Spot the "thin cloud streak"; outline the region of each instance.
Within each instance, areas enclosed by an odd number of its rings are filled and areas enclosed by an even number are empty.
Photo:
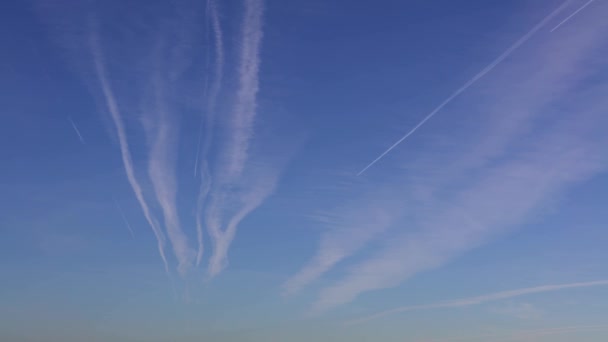
[[[133,229],[126,217],[126,216],[123,211],[118,202],[114,199],[113,200],[113,201],[121,217],[129,231],[133,239],[134,237],[135,239],[135,234]]]
[[[217,100],[223,81],[223,73],[225,61],[224,52],[223,32],[220,21],[217,0],[208,0],[206,9],[208,14],[214,41],[215,65],[212,85],[208,94],[205,96],[207,101],[206,112],[201,118],[201,122],[199,130],[194,171],[195,176],[198,175],[198,168],[201,159],[205,160],[212,141],[213,133],[213,126],[215,118],[215,111]],[[205,132],[203,135],[203,128],[205,128]],[[201,147],[203,150],[201,154]]]
[[[247,160],[249,147],[257,105],[257,95],[259,87],[260,46],[263,35],[262,28],[263,0],[245,0],[245,9],[239,65],[239,84],[231,119],[231,136],[227,146],[226,174],[227,181],[231,181],[239,177]]]
[[[164,249],[165,247],[165,237],[157,221],[153,216],[143,194],[141,186],[135,175],[132,158],[120,111],[111,87],[106,75],[99,39],[95,30],[93,30],[90,39],[91,50],[93,58],[96,73],[99,80],[106,104],[108,110],[114,124],[118,138],[123,163],[128,180],[141,207],[147,221],[156,236],[159,253],[163,261],[166,272],[169,273],[169,269],[167,260]]]
[[[203,164],[201,168],[201,181],[197,203],[196,215],[197,238],[198,248],[196,260],[196,266],[200,265],[203,255],[204,250],[203,241],[203,219],[202,219],[204,204],[211,187],[211,177],[207,160],[213,139],[213,130],[215,122],[215,115],[217,99],[220,91],[222,87],[224,67],[224,52],[223,33],[220,22],[218,5],[216,0],[208,0],[207,4],[215,45],[215,65],[212,85],[207,98],[206,114],[201,118],[201,124],[197,149],[197,153],[195,167],[195,175],[197,172],[197,168],[199,164],[199,159],[203,159]],[[204,125],[205,127],[204,139],[202,138]],[[200,144],[203,140],[202,153]]]
[[[383,201],[379,203],[358,203],[354,205],[366,206],[367,210],[353,215],[348,209],[344,209],[339,213],[330,217],[322,217],[317,220],[322,221],[328,229],[321,237],[319,249],[311,261],[301,269],[298,273],[287,280],[283,285],[283,295],[294,295],[308,285],[312,283],[339,263],[364,246],[366,242],[389,228],[397,219],[395,212],[400,209],[396,201]],[[343,237],[346,231],[349,238]]]
[[[82,135],[74,121],[70,118],[72,117],[68,117],[68,119],[70,123],[78,137],[80,141],[83,145],[86,144],[86,143]]]
[[[169,110],[164,102],[164,95],[161,89],[162,85],[157,82],[155,96],[157,101],[156,106],[158,121],[149,133],[151,144],[148,172],[157,200],[163,213],[165,228],[178,262],[178,271],[184,277],[193,265],[194,253],[189,246],[187,237],[181,228],[176,202],[177,196],[177,181],[175,171],[176,142],[177,130],[176,124],[170,116]]]
[[[236,232],[237,226],[244,217],[259,205],[272,192],[267,188],[258,188],[259,184],[248,184],[255,189],[246,190],[238,199],[232,198],[230,187],[244,187],[242,173],[248,158],[248,153],[256,112],[259,83],[260,47],[263,34],[262,30],[263,0],[246,0],[239,62],[239,80],[235,103],[229,120],[230,136],[224,146],[216,181],[208,210],[207,225],[208,231],[213,241],[213,253],[209,262],[209,276],[215,276],[227,265],[227,252]],[[222,211],[233,202],[241,208],[235,210],[231,218],[227,219],[227,224],[224,231],[220,228]],[[271,187],[273,182],[261,182]]]
[[[414,133],[441,110],[480,79],[495,68],[499,64],[512,54],[516,50],[527,41],[539,30],[546,25],[546,23],[552,19],[564,9],[572,0],[568,0],[561,5],[542,20],[535,26],[487,66],[452,94],[438,106],[413,128],[370,163],[361,170],[357,175],[361,175]]]
[[[250,213],[255,209],[260,206],[267,197],[275,191],[278,175],[274,175],[268,174],[259,178],[256,184],[252,185],[250,189],[243,194],[239,199],[243,204],[227,222],[225,230],[222,232],[217,224],[218,220],[217,216],[211,220],[209,226],[214,235],[214,252],[210,259],[208,272],[211,277],[215,276],[221,272],[227,265],[227,256],[229,248],[236,234],[237,228],[241,221]],[[225,201],[220,203],[225,205]],[[217,209],[211,212],[217,212]]]
[[[479,296],[439,302],[439,303],[420,305],[406,306],[384,311],[368,316],[347,322],[347,324],[357,324],[362,323],[390,315],[410,311],[443,308],[451,308],[472,306],[490,302],[538,293],[551,292],[570,289],[591,287],[608,286],[608,280],[599,280],[599,281],[571,283],[567,284],[548,285],[498,292]]]
[[[196,260],[196,265],[199,266],[202,261],[204,251],[203,232],[204,219],[203,218],[203,213],[205,202],[211,188],[211,178],[206,162],[204,166],[201,170],[201,182],[199,190],[199,194],[197,200],[196,211],[195,215],[197,234],[197,242],[198,246]]]
[[[596,0],[590,0],[577,10],[567,17],[557,25],[549,31],[552,32],[556,30],[568,21],[573,17],[583,10],[588,6]]]

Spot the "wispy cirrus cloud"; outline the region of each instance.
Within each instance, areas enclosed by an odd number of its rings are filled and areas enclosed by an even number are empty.
[[[351,324],[363,323],[375,319],[399,313],[411,311],[444,308],[451,308],[464,307],[478,305],[485,303],[523,296],[533,294],[580,288],[596,287],[603,286],[608,286],[608,280],[598,280],[600,281],[582,282],[563,284],[547,285],[504,291],[478,296],[453,300],[445,301],[429,304],[406,306],[384,311],[347,322]]]
[[[569,31],[561,36],[539,37],[511,62],[504,63],[497,69],[495,78],[485,80],[484,91],[476,95],[475,109],[484,115],[477,115],[474,132],[462,137],[457,129],[447,134],[455,142],[448,148],[431,146],[401,162],[408,164],[407,173],[383,180],[384,191],[361,198],[347,208],[335,209],[339,216],[361,217],[375,203],[387,203],[385,216],[366,224],[358,220],[347,229],[334,228],[323,234],[317,253],[308,264],[284,285],[288,292],[298,290],[382,235],[391,237],[374,256],[349,267],[344,278],[322,289],[312,311],[322,311],[350,302],[364,292],[396,286],[418,273],[438,267],[467,251],[488,242],[538,216],[548,204],[574,186],[606,171],[608,162],[601,152],[608,143],[600,132],[606,121],[599,113],[605,104],[602,86],[587,80],[604,65],[595,61],[608,32],[606,23],[596,14],[594,20],[589,20],[576,31]]]

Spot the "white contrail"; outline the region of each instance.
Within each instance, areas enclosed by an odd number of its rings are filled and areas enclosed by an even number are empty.
[[[202,168],[201,172],[202,174],[200,187],[197,201],[196,214],[196,219],[197,237],[198,247],[196,261],[196,266],[199,266],[202,260],[204,250],[203,241],[203,212],[205,201],[210,190],[211,186],[210,175],[208,171],[208,167],[206,162],[204,162]]]
[[[219,17],[219,11],[216,0],[209,0],[207,3],[210,16],[211,26],[214,33],[215,49],[215,61],[214,80],[207,98],[207,103],[205,116],[201,120],[195,167],[195,175],[197,172],[197,168],[199,164],[199,159],[202,155],[204,164],[201,170],[201,182],[197,204],[196,216],[197,236],[198,247],[196,264],[199,265],[202,259],[203,251],[203,227],[202,218],[204,201],[210,189],[211,183],[210,179],[211,175],[208,169],[208,164],[207,159],[213,138],[213,128],[215,117],[216,104],[219,93],[222,86],[224,63],[224,54],[223,33]],[[202,152],[200,151],[201,147],[203,124],[205,121],[205,134]]]
[[[551,30],[550,32],[552,32],[559,28],[561,26],[568,21],[577,14],[588,6],[593,2],[596,0],[590,0],[577,10],[567,17],[552,29]]]
[[[238,200],[242,206],[232,218],[228,219],[228,226],[225,233],[219,229],[219,217],[224,204],[224,199],[230,194],[225,192],[224,187],[233,185],[239,178],[246,163],[256,110],[259,85],[260,46],[263,34],[262,30],[263,0],[246,0],[239,63],[239,84],[231,120],[231,136],[224,150],[224,159],[221,163],[222,167],[218,188],[220,193],[214,196],[207,222],[207,229],[214,242],[214,250],[209,263],[209,274],[212,276],[218,273],[225,265],[227,251],[236,231],[236,227],[245,215],[258,206],[263,198],[264,190],[250,194],[251,198],[242,198]]]
[[[132,237],[135,238],[135,235],[133,230],[123,211],[118,202],[114,199],[113,200],[113,201],[119,213],[122,218]]]
[[[71,125],[76,133],[79,139],[82,144],[86,144],[85,141],[78,128],[74,121],[69,117],[68,118],[68,119],[71,124]]]
[[[239,65],[239,84],[231,120],[231,139],[228,143],[227,160],[225,175],[228,181],[233,180],[240,175],[247,159],[249,144],[252,134],[253,122],[256,114],[257,100],[257,95],[259,88],[259,81],[258,76],[260,61],[260,46],[263,35],[262,28],[263,0],[246,0],[245,9]]]
[[[510,55],[523,44],[531,38],[533,34],[543,27],[548,22],[564,9],[572,0],[568,0],[561,5],[547,16],[523,36],[512,45],[492,62],[452,94],[431,112],[413,128],[406,134],[392,145],[358,173],[357,175],[361,175],[368,169],[415,132],[430,119],[448,104],[493,69]]]
[[[169,273],[169,269],[164,249],[165,242],[165,238],[157,222],[150,211],[149,207],[144,197],[142,189],[135,175],[132,158],[129,150],[129,146],[119,108],[112,90],[106,75],[105,68],[102,59],[102,53],[99,45],[98,38],[95,31],[93,29],[90,41],[92,54],[96,71],[108,110],[116,129],[120,147],[122,160],[128,180],[143,211],[145,217],[153,231],[157,240],[159,252],[165,266],[165,270]]]
[[[176,172],[176,140],[178,136],[178,125],[172,117],[172,112],[166,97],[163,80],[161,74],[162,67],[160,64],[153,80],[154,98],[154,108],[151,114],[157,115],[150,123],[146,132],[150,141],[148,172],[154,192],[163,214],[166,232],[178,262],[178,270],[180,275],[185,276],[192,266],[194,259],[194,252],[189,246],[188,239],[181,227],[176,199],[178,190]]]
[[[548,285],[505,291],[479,296],[441,302],[432,304],[420,305],[406,306],[377,313],[372,315],[347,322],[347,324],[352,324],[361,323],[393,314],[409,311],[430,309],[443,308],[463,307],[467,306],[478,305],[483,303],[538,293],[549,292],[568,289],[589,287],[608,286],[608,280],[601,280],[597,281],[572,283],[566,284]]]
[[[250,213],[262,204],[265,199],[274,191],[276,186],[278,175],[267,175],[267,178],[263,180],[258,184],[254,185],[250,192],[244,195],[239,199],[244,203],[241,207],[228,221],[227,226],[224,232],[218,230],[217,222],[212,222],[209,224],[210,232],[214,232],[214,251],[209,263],[209,275],[212,276],[219,274],[227,264],[227,258],[228,250],[235,236],[237,228],[241,221]]]
[[[194,174],[196,177],[201,155],[206,158],[212,138],[212,134],[213,130],[212,126],[215,115],[215,107],[223,79],[224,59],[224,54],[223,33],[219,17],[219,10],[216,0],[207,0],[207,12],[209,13],[211,24],[211,28],[213,32],[215,47],[215,59],[214,80],[206,100],[207,100],[206,113],[201,119],[196,153],[196,157],[194,169]],[[205,126],[205,138],[203,143],[203,126]],[[201,154],[201,145],[203,145],[203,152]]]

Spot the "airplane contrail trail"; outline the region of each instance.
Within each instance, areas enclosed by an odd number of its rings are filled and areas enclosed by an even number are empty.
[[[202,168],[202,177],[197,201],[196,214],[196,219],[197,239],[198,247],[196,261],[196,266],[199,266],[202,260],[204,250],[203,247],[203,216],[204,204],[211,187],[211,183],[208,171],[208,167],[206,162],[204,162]]]
[[[146,132],[150,142],[148,169],[148,173],[152,188],[163,215],[166,232],[178,263],[178,271],[180,275],[185,276],[191,268],[194,260],[194,253],[189,245],[187,236],[181,228],[177,199],[178,187],[176,173],[176,138],[179,132],[177,123],[172,118],[173,112],[166,97],[164,88],[165,84],[161,74],[162,67],[160,64],[152,81],[155,103],[152,120],[154,120],[151,126],[156,126]]]
[[[466,298],[429,304],[406,306],[381,312],[365,317],[346,322],[346,324],[354,324],[361,323],[389,315],[408,311],[434,309],[441,308],[448,308],[463,307],[477,305],[489,302],[518,297],[531,294],[548,292],[552,292],[569,289],[593,287],[604,286],[608,286],[608,280],[597,280],[599,281],[582,282],[565,284],[547,285],[506,291]]]
[[[82,144],[86,144],[84,139],[82,135],[74,121],[70,118],[72,117],[68,117],[68,119],[71,124],[71,125],[76,133],[79,139]]]
[[[224,52],[223,33],[220,22],[218,6],[215,0],[208,0],[207,5],[207,11],[210,15],[211,27],[214,36],[215,50],[215,61],[214,80],[208,95],[206,95],[207,99],[207,111],[201,121],[199,129],[199,137],[197,145],[196,156],[194,171],[196,177],[200,157],[207,154],[212,137],[212,125],[214,118],[214,112],[217,99],[223,80],[224,58]],[[207,122],[204,143],[202,137],[205,118]],[[207,89],[207,82],[205,86],[205,94]],[[201,154],[201,143],[203,147],[203,151]]]
[[[92,30],[90,42],[95,69],[107,107],[117,132],[122,159],[126,174],[129,182],[141,207],[145,217],[156,237],[158,246],[159,253],[163,261],[166,272],[170,274],[167,260],[164,249],[165,243],[164,235],[157,222],[153,216],[147,203],[144,197],[142,188],[135,175],[132,158],[130,151],[123,121],[122,120],[118,105],[106,74],[105,67],[102,61],[102,53],[95,30]]]
[[[370,163],[357,174],[358,177],[375,164],[396,147],[415,132],[437,113],[453,100],[502,62],[523,44],[527,41],[540,29],[549,21],[552,19],[566,7],[572,0],[567,0],[561,5],[547,16],[493,61],[462,86],[454,92],[431,112],[413,128]]]
[[[577,14],[583,10],[593,2],[596,0],[590,0],[577,10],[567,17],[552,29],[551,30],[550,32],[552,32],[556,30],[568,21]]]
[[[197,178],[200,155],[202,140],[203,131],[206,113],[201,115],[198,132],[198,136],[195,156],[195,160],[193,173],[195,178]],[[208,101],[209,76],[208,74],[210,62],[210,49],[208,45],[206,49],[205,66],[204,70],[206,74],[205,77],[203,92],[203,98]],[[212,0],[207,0],[206,3],[204,18],[207,19],[209,15],[210,1]],[[206,42],[209,42],[209,34],[206,30]]]
[[[208,0],[207,5],[207,12],[209,13],[215,46],[215,60],[214,79],[208,94],[206,95],[207,103],[205,116],[201,120],[201,124],[199,130],[199,137],[197,149],[197,153],[194,171],[196,175],[199,164],[199,158],[203,157],[203,165],[201,169],[201,183],[197,200],[196,219],[198,250],[197,253],[196,265],[198,266],[202,260],[203,252],[203,204],[210,190],[211,183],[208,163],[205,159],[208,155],[211,143],[213,139],[213,126],[215,118],[215,109],[218,95],[222,86],[224,63],[224,52],[223,33],[220,21],[218,6],[216,0]],[[202,138],[203,132],[203,126],[205,126],[204,141],[204,143]]]
[[[264,6],[263,0],[246,0],[245,5],[245,12],[241,31],[242,39],[240,48],[238,86],[235,103],[231,115],[231,136],[225,147],[225,161],[222,161],[222,173],[219,177],[221,185],[233,185],[241,176],[247,160],[250,141],[252,137],[253,123],[256,115],[257,95],[259,88],[260,47],[263,36],[262,25]],[[213,212],[209,215],[214,219],[207,218],[208,231],[215,247],[209,262],[209,275],[213,277],[219,273],[226,265],[228,249],[235,234],[237,226],[244,217],[258,206],[266,195],[261,192],[254,194],[245,194],[245,197],[250,196],[250,198],[241,198],[241,206],[228,221],[226,232],[221,232],[216,218],[221,212],[217,198],[211,208]],[[225,191],[216,197],[222,198],[221,203],[228,195]]]
[[[122,209],[116,199],[113,199],[113,201],[119,213],[122,218],[132,237],[135,238],[135,235],[133,230]]]

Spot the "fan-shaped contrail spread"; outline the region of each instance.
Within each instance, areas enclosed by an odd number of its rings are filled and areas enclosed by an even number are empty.
[[[135,175],[133,164],[125,129],[117,102],[107,77],[103,61],[103,57],[97,35],[93,30],[90,40],[91,48],[95,69],[108,110],[115,127],[118,138],[123,163],[128,180],[142,209],[146,219],[156,236],[159,252],[165,266],[165,270],[169,273],[168,265],[164,250],[165,246],[165,237],[156,220],[153,216],[143,194],[141,186]]]
[[[546,25],[546,23],[552,19],[564,9],[572,0],[568,0],[554,10],[523,36],[512,45],[504,52],[467,82],[454,92],[431,112],[427,116],[408,132],[359,172],[357,176],[362,174],[410,136],[441,110],[448,104],[498,65],[513,53],[517,49],[528,40],[540,29]]]
[[[68,119],[70,123],[73,128],[79,139],[82,144],[85,144],[85,141],[78,128],[74,121],[69,117],[68,118]]]
[[[573,17],[583,10],[593,2],[596,0],[589,0],[588,2],[584,4],[584,5],[567,17],[552,29],[551,30],[550,32],[552,32],[556,30],[568,21]]]

